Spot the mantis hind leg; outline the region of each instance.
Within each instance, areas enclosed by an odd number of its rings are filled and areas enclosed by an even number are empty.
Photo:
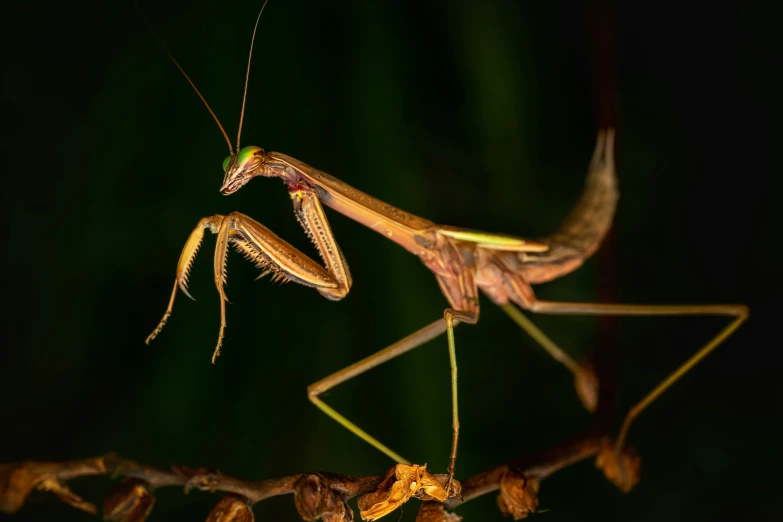
[[[560,315],[600,315],[623,316],[681,316],[686,315],[725,316],[735,318],[707,342],[694,354],[666,377],[661,382],[630,409],[624,419],[613,446],[608,446],[601,454],[598,462],[608,478],[624,491],[628,491],[639,478],[627,471],[626,457],[623,452],[623,446],[631,425],[640,414],[669,388],[728,338],[749,316],[748,306],[737,304],[715,305],[649,305],[555,302],[526,299],[517,303],[533,312]]]
[[[584,407],[590,412],[594,412],[597,408],[598,398],[598,380],[590,365],[581,364],[576,361],[545,334],[511,302],[499,306],[514,322],[524,330],[554,359],[562,364],[573,374],[575,387],[578,396]]]
[[[672,316],[695,315],[734,317],[734,320],[722,329],[681,365],[671,373],[629,411],[625,418],[616,442],[617,449],[621,448],[631,423],[638,415],[667,389],[684,375],[727,339],[749,316],[748,306],[735,304],[719,305],[642,305],[620,304],[553,302],[548,301],[534,301],[529,310],[539,313],[566,315],[602,315],[625,316]]]

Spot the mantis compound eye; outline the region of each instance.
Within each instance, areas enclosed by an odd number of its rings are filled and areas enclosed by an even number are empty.
[[[244,170],[249,167],[255,156],[259,152],[263,152],[262,148],[255,146],[247,146],[239,151],[237,158],[237,164],[239,170]]]
[[[264,165],[266,161],[266,157],[264,151],[260,147],[254,146],[247,146],[236,153],[228,157],[223,163],[224,171],[224,178],[221,191],[225,196],[234,193],[247,183],[252,178],[259,175],[265,175],[269,169],[265,169]]]

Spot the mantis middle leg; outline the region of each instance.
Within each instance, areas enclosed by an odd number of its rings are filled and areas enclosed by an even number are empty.
[[[405,459],[352,422],[321,400],[319,395],[324,392],[396,357],[408,352],[447,332],[451,371],[452,421],[453,435],[449,463],[449,483],[446,487],[447,491],[454,474],[459,434],[458,400],[457,395],[457,364],[453,329],[460,322],[474,324],[478,319],[478,291],[475,281],[475,268],[470,265],[452,273],[444,272],[437,275],[438,282],[451,304],[456,310],[450,308],[445,310],[443,319],[439,319],[397,342],[313,384],[308,387],[308,398],[321,410],[350,431],[400,464],[409,462]],[[453,254],[459,253],[454,249]]]

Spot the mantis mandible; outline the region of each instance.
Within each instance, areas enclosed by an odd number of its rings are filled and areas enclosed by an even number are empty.
[[[629,410],[614,441],[614,453],[618,459],[632,421],[662,393],[731,335],[748,316],[747,306],[736,304],[706,305],[658,305],[544,301],[537,299],[531,285],[550,281],[574,271],[597,250],[611,226],[618,199],[617,178],[614,160],[614,129],[600,130],[581,197],[555,233],[538,240],[437,224],[394,207],[292,157],[253,146],[239,148],[255,34],[265,3],[256,20],[250,47],[236,146],[232,144],[220,121],[188,75],[163,44],[164,49],[212,115],[228,145],[230,154],[223,163],[224,178],[220,190],[223,195],[233,194],[255,177],[280,178],[286,187],[298,219],[322,257],[322,266],[249,216],[236,212],[202,218],[190,235],[181,254],[169,303],[159,324],[146,340],[147,344],[159,334],[170,316],[178,289],[190,297],[187,288],[189,272],[207,229],[218,237],[214,257],[214,279],[220,298],[220,328],[212,362],[220,354],[226,323],[225,266],[229,244],[233,246],[266,274],[314,288],[327,299],[340,300],[349,293],[352,283],[349,268],[331,230],[323,204],[384,236],[418,257],[434,275],[449,306],[437,320],[401,340],[307,387],[309,400],[329,416],[398,463],[410,463],[321,400],[321,393],[447,332],[451,373],[453,433],[448,471],[451,478],[454,474],[459,434],[456,355],[453,328],[460,322],[475,324],[479,318],[479,289],[573,374],[578,397],[589,411],[596,410],[599,382],[590,368],[571,358],[521,313],[520,309],[542,314],[636,316],[709,315],[734,317],[729,324]]]

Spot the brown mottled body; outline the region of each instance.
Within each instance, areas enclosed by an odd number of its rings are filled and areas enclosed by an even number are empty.
[[[460,240],[453,234],[466,229],[440,225],[402,210],[366,194],[330,175],[282,153],[258,151],[259,165],[253,171],[242,176],[244,183],[238,186],[234,183],[224,183],[224,193],[231,193],[255,176],[280,177],[291,190],[310,191],[325,205],[383,235],[417,256],[435,275],[451,308],[466,315],[460,319],[465,322],[477,322],[479,311],[477,289],[481,288],[496,304],[503,305],[510,301],[528,309],[535,298],[529,284],[545,282],[564,275],[578,268],[599,246],[611,225],[618,197],[616,175],[612,156],[613,134],[611,130],[600,134],[583,193],[574,208],[555,233],[534,242],[518,238],[520,246],[513,250],[500,249],[497,244]],[[472,231],[490,238],[513,238],[513,236]]]

